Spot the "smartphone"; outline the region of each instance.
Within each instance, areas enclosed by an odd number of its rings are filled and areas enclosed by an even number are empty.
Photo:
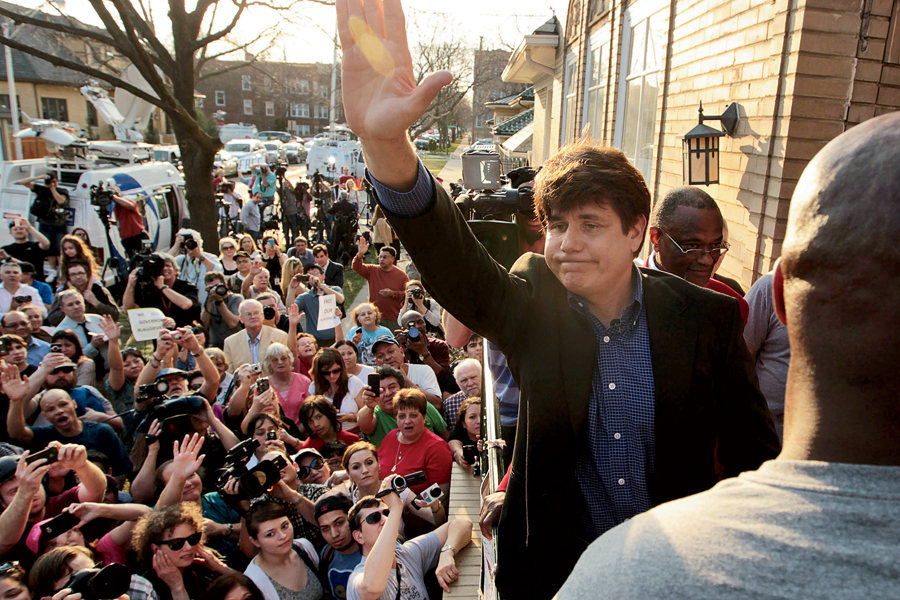
[[[267,391],[270,387],[269,382],[267,377],[262,377],[257,379],[256,386],[256,394],[259,395]]]
[[[374,394],[379,395],[380,393],[380,382],[381,376],[377,373],[370,373],[367,377],[367,383],[371,390]]]
[[[309,282],[310,278],[311,277],[307,274],[300,274],[299,276],[298,274],[298,279],[301,283],[306,284]]]
[[[270,247],[274,247],[275,243],[274,240],[270,240],[269,239],[268,244]]]
[[[46,540],[50,540],[72,529],[78,525],[80,519],[72,513],[64,512],[52,518],[40,526],[43,534]]]
[[[419,494],[419,495],[422,500],[426,505],[430,505],[434,502],[440,499],[443,495],[442,491],[439,484],[434,484],[434,485]]]
[[[47,459],[47,464],[55,463],[58,458],[58,448],[55,446],[51,446],[28,456],[25,460],[27,465],[42,458]]]
[[[17,303],[20,304],[24,304],[31,303],[32,298],[30,297],[32,296],[23,295],[21,296],[16,296],[12,299]]]

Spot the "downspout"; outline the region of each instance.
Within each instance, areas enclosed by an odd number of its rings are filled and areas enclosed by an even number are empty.
[[[616,24],[615,17],[616,13],[615,6],[610,6],[609,14],[610,16],[610,31],[606,87],[607,91],[605,95],[605,105],[603,108],[604,119],[603,130],[603,141],[608,146],[612,146],[612,137],[609,131],[610,124],[609,109],[614,90],[613,69],[614,61],[613,57],[618,54],[614,50],[615,32]],[[616,79],[618,76],[618,72],[616,72]]]
[[[752,284],[762,275],[760,271],[762,259],[763,240],[767,209],[770,197],[769,190],[771,183],[771,169],[775,145],[775,140],[779,126],[780,112],[784,97],[784,90],[789,53],[790,42],[789,35],[792,21],[792,17],[796,10],[796,5],[793,9],[791,5],[797,0],[788,0],[788,8],[786,17],[780,66],[776,92],[769,146],[767,154],[766,171],[765,175],[760,219],[755,250],[752,274]]]
[[[527,66],[531,67],[538,71],[551,76],[555,76],[555,71],[550,67],[534,61],[531,57],[531,53],[532,49],[527,46],[524,53],[524,60]]]
[[[668,101],[668,95],[670,86],[672,57],[674,38],[676,7],[677,0],[671,0],[670,5],[669,24],[668,31],[666,55],[664,70],[664,83],[662,93],[662,102],[661,117],[659,125],[656,164],[654,179],[654,184],[653,197],[658,199],[659,193],[663,148],[665,136],[665,129]]]

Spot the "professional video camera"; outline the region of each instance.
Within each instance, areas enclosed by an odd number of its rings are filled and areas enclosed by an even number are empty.
[[[129,266],[129,270],[137,269],[137,285],[141,291],[145,291],[154,287],[154,280],[162,274],[165,262],[161,255],[149,252],[150,248],[145,246],[142,251],[133,257]]]
[[[102,207],[107,207],[113,203],[114,201],[112,197],[114,192],[102,181],[90,187],[90,201],[93,206]]]
[[[137,428],[137,432],[146,432],[153,420],[157,420],[161,423],[173,419],[184,416],[197,415],[204,407],[204,398],[200,396],[185,396],[162,401],[144,412],[144,416]],[[158,397],[166,398],[162,395]]]
[[[168,383],[162,380],[153,383],[138,385],[138,393],[136,397],[136,402],[145,402],[151,400],[155,401],[164,398],[168,390]]]
[[[285,458],[279,455],[273,460],[260,461],[253,469],[248,470],[245,466],[260,444],[258,440],[249,439],[238,444],[229,450],[225,458],[225,467],[221,470],[216,484],[221,494],[230,477],[238,480],[238,493],[234,495],[223,495],[238,500],[249,500],[262,494],[277,483],[281,478],[280,471],[288,466]]]
[[[466,218],[473,232],[488,252],[500,264],[508,270],[519,256],[520,227],[515,216],[521,215],[530,220],[534,218],[533,187],[522,184],[533,180],[537,170],[530,167],[522,167],[509,172],[506,176],[501,175],[500,155],[494,152],[472,151],[462,154],[464,190],[457,185],[450,185],[456,195],[455,202]]]

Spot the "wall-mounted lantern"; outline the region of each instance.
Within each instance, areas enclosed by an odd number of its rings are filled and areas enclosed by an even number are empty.
[[[699,110],[699,124],[692,129],[683,136],[683,177],[684,185],[709,185],[719,182],[719,137],[733,135],[739,116],[737,103],[731,103],[720,116],[704,116],[701,102]],[[704,121],[717,120],[723,124],[724,132],[704,124]]]

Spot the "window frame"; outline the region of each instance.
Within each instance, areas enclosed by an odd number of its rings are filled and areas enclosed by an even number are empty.
[[[223,90],[215,90],[215,106],[226,106],[226,92]]]
[[[252,99],[243,99],[243,115],[253,115],[253,103]]]
[[[252,75],[241,75],[241,79],[242,91],[252,91]]]

